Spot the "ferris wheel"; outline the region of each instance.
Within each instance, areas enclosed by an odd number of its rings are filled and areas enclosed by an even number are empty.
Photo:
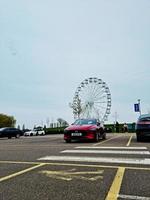
[[[111,96],[110,91],[106,83],[101,80],[103,79],[94,78],[96,77],[93,77],[86,79],[80,83],[75,92],[74,99],[73,97],[73,102],[71,105],[71,106],[73,109],[74,118],[96,118],[103,122],[107,120],[109,113],[110,115],[111,103]]]

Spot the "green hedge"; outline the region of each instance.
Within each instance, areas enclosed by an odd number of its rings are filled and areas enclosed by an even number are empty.
[[[64,129],[67,127],[57,127],[53,128],[46,128],[45,130],[46,134],[63,134],[64,133]]]

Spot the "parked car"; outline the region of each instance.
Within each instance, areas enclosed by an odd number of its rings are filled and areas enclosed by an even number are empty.
[[[37,127],[32,130],[26,131],[24,134],[24,136],[34,136],[41,135],[45,135],[45,132],[42,127]]]
[[[34,128],[34,131],[36,131],[37,135],[45,135],[45,130],[44,132],[43,127],[39,127],[41,126]]]
[[[8,127],[3,127],[5,128],[0,128],[0,137],[8,137],[9,139],[13,137],[18,138],[23,135],[23,132],[20,130],[16,128]]]
[[[37,132],[33,130],[29,130],[25,132],[24,131],[24,136],[36,136],[37,134]]]
[[[28,132],[26,131],[30,131],[30,129],[23,129],[23,131],[22,129],[23,133]]]
[[[71,142],[73,140],[90,140],[98,142],[100,138],[105,139],[106,139],[106,133],[103,124],[100,124],[99,120],[95,119],[77,119],[72,125],[64,129],[64,140],[67,142]]]
[[[138,119],[137,123],[136,124],[135,130],[136,132],[137,140],[138,142],[143,140],[144,138],[149,137],[150,139],[150,114],[143,114],[145,115],[141,115]]]

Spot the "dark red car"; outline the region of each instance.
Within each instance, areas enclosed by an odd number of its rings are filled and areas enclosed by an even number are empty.
[[[100,138],[105,139],[106,139],[106,133],[102,124],[100,124],[99,120],[95,119],[77,119],[73,124],[66,128],[65,127],[64,134],[64,140],[67,142],[71,142],[73,140],[90,140],[98,142]]]

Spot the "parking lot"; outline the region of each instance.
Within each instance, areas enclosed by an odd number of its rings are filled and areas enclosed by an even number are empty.
[[[0,200],[30,200],[57,200],[61,199],[72,200],[106,200],[139,199],[150,200],[150,192],[149,188],[150,176],[150,141],[140,142],[137,143],[135,134],[125,133],[115,134],[109,133],[107,136],[107,140],[102,140],[97,143],[91,142],[75,142],[67,144],[63,139],[63,135],[48,135],[44,136],[22,137],[19,139],[0,139]]]

